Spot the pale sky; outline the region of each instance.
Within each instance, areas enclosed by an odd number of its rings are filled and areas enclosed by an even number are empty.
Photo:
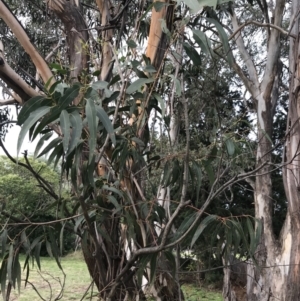
[[[16,157],[17,153],[17,143],[20,130],[20,126],[14,124],[12,128],[10,129],[9,130],[5,138],[4,145],[10,154],[14,157]],[[28,154],[33,154],[39,137],[38,137],[31,143],[29,140],[28,134],[27,136],[24,140],[19,156],[22,156],[22,154],[26,149],[28,152]],[[0,146],[0,155],[5,155],[5,154],[2,148]]]
[[[7,150],[13,157],[17,157],[17,143],[21,127],[15,124],[14,123],[12,127],[11,127],[6,135],[5,140],[3,143]],[[36,145],[39,140],[39,136],[32,142],[29,141],[29,139],[28,135],[27,135],[23,142],[22,147],[19,154],[19,157],[21,157],[23,152],[27,150],[29,155],[33,155]],[[16,113],[14,109],[12,108],[10,112],[11,118],[13,120],[17,120]],[[2,148],[0,146],[0,155],[5,155],[5,154]],[[45,142],[44,147],[50,142],[47,142],[49,141]],[[50,141],[53,139],[49,139]]]

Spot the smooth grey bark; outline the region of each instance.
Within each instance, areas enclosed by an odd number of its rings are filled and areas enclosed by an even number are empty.
[[[292,176],[295,172],[299,172],[298,167],[292,171],[286,167],[288,179],[285,186],[289,203],[289,212],[280,235],[279,239],[275,239],[272,224],[272,181],[271,177],[272,147],[271,140],[273,128],[273,120],[278,94],[278,79],[280,68],[280,31],[275,28],[268,28],[266,35],[268,39],[267,50],[267,59],[264,73],[261,79],[259,79],[253,59],[246,48],[241,35],[237,34],[235,40],[247,73],[234,61],[233,67],[240,77],[251,94],[257,115],[257,141],[256,166],[264,166],[256,175],[254,189],[255,217],[263,222],[262,238],[255,254],[256,263],[249,261],[247,268],[247,300],[256,301],[295,300],[299,299],[298,287],[290,287],[289,283],[295,283],[300,280],[300,270],[298,273],[299,253],[299,231],[298,227],[299,221],[291,226],[291,212],[295,212],[296,207],[299,206],[298,196],[295,185],[298,175]],[[285,4],[285,0],[277,0],[273,11],[274,25],[281,28]],[[223,296],[228,301],[238,300],[232,291],[233,287],[230,282],[230,275],[225,273],[224,285]],[[287,151],[286,159],[289,163],[297,152],[297,148],[299,143],[298,134],[290,136],[293,141],[292,151]],[[295,107],[290,107],[289,117],[293,121],[289,121],[288,130],[293,122],[295,125],[297,111]],[[236,32],[241,29],[234,11],[231,18],[233,28]],[[293,4],[293,12],[297,11],[299,1],[295,0]],[[265,7],[263,15],[268,16],[270,7]],[[297,30],[292,34],[298,36]],[[291,148],[289,142],[286,149]],[[291,61],[291,66],[296,64]],[[299,133],[299,129],[294,131]]]

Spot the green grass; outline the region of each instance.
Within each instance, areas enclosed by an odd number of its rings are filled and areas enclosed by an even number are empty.
[[[66,280],[63,292],[63,296],[61,300],[66,301],[74,300],[79,301],[90,285],[91,281],[87,268],[80,253],[75,253],[75,254],[62,258],[61,263],[66,275]],[[39,272],[36,265],[30,270],[29,280],[37,289],[43,298],[48,301],[53,300],[57,297],[61,290],[60,280],[62,282],[64,278],[54,259],[48,258],[41,258],[41,271]],[[184,293],[186,301],[221,301],[222,299],[221,294],[213,291],[208,290],[203,288],[199,288],[194,285],[183,285],[182,289]],[[41,300],[30,284],[27,284],[26,288],[24,288],[24,280],[22,280],[21,293],[19,296],[16,291],[12,291],[10,300],[19,301],[36,301]],[[90,300],[91,290],[89,292],[85,300]],[[24,257],[21,257],[21,265],[24,265]],[[97,301],[96,293],[94,293],[93,301]],[[22,279],[25,279],[25,273],[22,274]],[[50,298],[52,292],[52,300]]]
[[[61,300],[68,301],[74,300],[79,301],[92,282],[87,269],[82,257],[78,254],[65,257],[61,259],[61,264],[66,275],[65,286],[63,292],[63,296]],[[41,259],[41,271],[38,271],[36,264],[30,271],[29,280],[36,288],[45,300],[50,301],[51,295],[52,294],[52,301],[58,296],[61,290],[61,286],[59,282],[63,282],[64,278],[63,274],[60,269],[59,269],[55,260],[47,257]],[[26,288],[24,288],[25,281],[22,281],[21,292],[18,296],[17,291],[13,291],[10,300],[21,301],[28,301],[41,300],[30,284],[27,284]],[[23,266],[24,260],[26,258],[21,258],[21,266]],[[22,280],[25,279],[25,272],[22,275]],[[88,296],[89,298],[91,295],[91,291],[90,289]],[[98,300],[95,296],[92,300]]]
[[[185,297],[185,301],[222,301],[223,299],[221,293],[213,291],[212,291],[202,288],[195,287],[194,285],[183,285],[182,288]]]

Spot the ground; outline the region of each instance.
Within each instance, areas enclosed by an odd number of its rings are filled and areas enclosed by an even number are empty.
[[[19,301],[24,301],[43,300],[47,301],[54,300],[59,294],[61,290],[61,286],[60,284],[64,278],[54,259],[48,258],[42,258],[41,263],[41,271],[38,271],[36,266],[30,271],[29,282],[35,286],[41,295],[43,299],[39,298],[32,285],[28,284],[24,290],[25,281],[22,281],[21,294],[18,295],[17,291],[13,291],[10,300]],[[97,300],[96,294],[91,285],[91,281],[85,264],[81,255],[78,252],[62,258],[61,264],[66,275],[66,281],[61,300],[67,301],[76,300]],[[184,284],[182,288],[184,292],[186,301],[222,301],[221,293],[207,288],[200,287],[190,284]],[[25,274],[24,272],[21,279],[25,279]],[[82,299],[85,292],[87,293],[86,297]]]

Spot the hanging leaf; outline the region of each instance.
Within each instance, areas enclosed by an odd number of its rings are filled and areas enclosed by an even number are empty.
[[[68,156],[75,148],[79,142],[81,137],[83,125],[82,124],[82,120],[77,110],[76,112],[72,112],[69,116],[72,129],[70,143],[68,151],[66,155]]]
[[[17,145],[17,155],[18,155],[25,137],[28,131],[32,125],[33,125],[41,118],[50,111],[50,107],[48,107],[44,106],[31,113],[24,123],[19,134]]]
[[[195,161],[193,161],[193,168],[195,172],[196,178],[196,201],[198,205],[200,191],[202,182],[202,173],[200,165]]]
[[[195,48],[189,45],[189,44],[185,42],[184,41],[183,46],[187,54],[196,66],[201,65],[201,58],[199,54],[195,49]]]
[[[6,300],[6,289],[7,273],[7,267],[8,263],[7,259],[9,255],[8,253],[4,259],[6,260],[2,260],[1,269],[1,290],[3,298],[3,300]]]
[[[173,237],[172,241],[176,241],[178,239],[183,235],[192,224],[195,220],[196,216],[196,213],[194,213],[186,217],[177,230]]]
[[[59,112],[59,113],[73,102],[75,98],[79,95],[80,87],[81,89],[80,84],[77,83],[72,86],[73,87],[68,88],[59,100],[58,102]]]
[[[146,78],[140,78],[134,82],[127,88],[126,92],[127,94],[131,94],[137,91],[142,91],[142,87],[147,84],[154,82],[154,79]]]
[[[93,158],[96,146],[97,132],[96,112],[95,104],[94,103],[91,99],[87,99],[86,104],[86,116],[88,124],[89,132],[89,140],[88,138],[89,144],[89,163],[91,163],[92,159]]]
[[[191,249],[195,243],[198,239],[199,237],[208,225],[213,222],[217,220],[218,217],[215,215],[208,215],[207,217],[203,219],[203,220],[198,227],[192,239],[191,244]]]
[[[28,118],[31,113],[35,111],[39,108],[41,107],[48,106],[51,104],[51,100],[46,98],[44,97],[46,96],[37,96],[30,99],[25,103],[20,112],[18,116],[18,120],[17,124],[20,125],[22,125]]]
[[[150,265],[150,284],[153,284],[155,280],[156,271],[157,261],[157,257],[158,253],[154,253],[152,257],[151,256]]]
[[[137,274],[137,281],[139,286],[141,286],[142,282],[142,278],[147,265],[151,259],[154,255],[155,254],[144,254],[146,255],[142,255],[140,258],[138,266],[139,266]]]
[[[205,34],[205,33],[199,30],[193,30],[193,36],[195,40],[200,47],[201,49],[206,55],[211,56],[213,55],[213,51],[211,48],[211,43],[210,41]]]
[[[96,112],[97,116],[104,126],[114,146],[116,145],[116,140],[114,132],[113,126],[107,114],[102,107],[98,106],[96,108]]]
[[[231,156],[233,156],[235,152],[235,145],[233,141],[231,140],[233,139],[228,138],[225,142],[228,155]]]
[[[6,254],[7,241],[7,237],[8,233],[7,229],[4,229],[1,235],[0,240],[1,244],[2,258],[4,258]]]
[[[155,99],[158,101],[159,105],[160,103],[161,115],[163,119],[165,115],[165,102],[161,97],[160,95],[154,92],[153,94],[152,92],[152,96],[156,98]]]
[[[61,143],[61,137],[58,137],[56,138],[50,142],[38,156],[38,158],[46,154],[56,146],[60,143]]]
[[[229,43],[228,37],[224,29],[220,23],[216,20],[211,18],[206,18],[206,20],[215,25],[216,28],[219,34],[222,44],[224,48],[225,54],[229,63],[232,64],[233,62],[233,58]]]
[[[44,142],[48,140],[52,135],[52,132],[49,132],[44,135],[42,137],[37,144],[36,149],[35,147],[34,157],[36,158],[40,150],[44,144]]]
[[[209,179],[210,185],[214,185],[213,184],[215,180],[215,175],[213,170],[211,161],[209,160],[203,162],[203,166],[207,174]]]
[[[47,165],[50,165],[57,156],[61,157],[60,153],[61,155],[63,152],[63,147],[62,143],[59,143],[54,149],[50,155],[47,161]]]
[[[115,197],[111,195],[107,195],[107,199],[115,206],[116,210],[114,213],[118,212],[122,210],[122,208],[119,203]]]
[[[39,269],[40,271],[41,269],[40,256],[40,252],[42,243],[41,241],[37,243],[34,250],[34,256]]]
[[[60,115],[60,125],[63,136],[63,148],[65,153],[67,152],[70,138],[70,124],[69,115],[66,110],[63,110]]]

